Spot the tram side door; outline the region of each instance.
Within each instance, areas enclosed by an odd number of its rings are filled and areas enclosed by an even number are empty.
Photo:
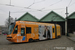
[[[26,29],[25,25],[21,25],[20,29],[21,35],[22,42],[23,41],[27,41],[26,36]]]

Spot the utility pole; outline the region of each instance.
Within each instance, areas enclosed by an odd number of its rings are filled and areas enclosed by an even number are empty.
[[[10,6],[11,4],[11,0],[10,1]]]
[[[67,28],[67,18],[65,21],[65,35],[68,35]],[[66,7],[66,19],[68,16],[68,7]]]
[[[10,10],[9,12],[9,24],[8,29],[10,25]]]
[[[10,10],[9,12],[9,24],[8,29],[10,25]],[[10,4],[11,6],[11,0],[10,1],[9,5]]]

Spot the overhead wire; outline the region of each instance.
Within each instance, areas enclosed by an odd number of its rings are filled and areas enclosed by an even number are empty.
[[[27,7],[22,7],[28,9],[38,10],[39,11],[38,9],[30,8],[33,4],[39,3],[44,1],[46,0],[42,0],[38,2],[34,2],[36,1],[34,0],[32,4]],[[17,7],[19,7],[18,5]],[[22,8],[21,10],[23,10]]]
[[[26,7],[17,6],[8,4],[0,4],[1,5],[7,6],[16,7],[27,9],[37,10],[39,9],[35,9]]]
[[[70,4],[71,4],[72,0],[70,0],[69,5],[68,3],[68,8]]]
[[[44,11],[55,10],[59,10],[64,9],[66,8],[59,8],[55,9],[51,9],[43,10]]]
[[[37,3],[39,3],[44,1],[46,0],[42,0],[38,2],[34,2],[36,1],[34,0],[32,4],[28,6],[28,8]]]
[[[17,6],[13,5],[5,4],[0,4],[1,5],[7,6],[16,7],[21,8],[30,9],[37,10],[37,9],[26,7]]]
[[[34,0],[32,4],[27,7],[31,7],[34,3],[35,5],[35,0]]]
[[[7,6],[16,7],[21,8],[28,9],[37,10],[33,8],[24,7],[12,5],[6,4],[0,4],[1,5]]]
[[[11,5],[11,3],[9,4],[0,4],[1,5],[9,6],[16,7],[28,9],[34,9],[32,10],[43,11],[40,9],[41,10],[37,9],[29,8],[31,6],[36,3],[39,3],[46,0],[38,1],[40,2],[35,2],[35,0],[34,1],[32,5],[31,3],[31,5],[27,7],[23,7],[19,6]],[[56,4],[57,3],[59,2],[54,3]],[[54,5],[54,4],[50,4],[53,5]],[[59,0],[61,1],[63,0]]]
[[[75,2],[69,6],[67,7],[70,7],[74,5],[75,3]]]
[[[44,10],[39,10],[31,11],[27,10],[29,11],[23,10],[25,11],[19,11],[13,12],[11,13],[16,13],[27,12],[36,12],[37,11],[44,12],[52,10],[62,10],[66,8],[56,8],[58,9],[54,9]]]
[[[62,1],[62,0],[59,1],[54,3],[48,6],[47,7],[53,6],[54,5]],[[46,7],[43,7],[41,10],[45,9]]]
[[[29,7],[25,7],[17,6],[9,4],[0,4],[1,5],[10,6],[14,7],[18,7],[28,9],[30,9],[42,12],[45,11],[56,10],[60,10],[64,8],[53,9],[43,10],[42,10],[30,8],[30,6],[32,6],[31,4]],[[33,3],[39,3],[43,1],[46,1],[44,0],[38,2],[35,2],[35,0],[34,1]],[[55,5],[55,4],[60,2],[61,1],[63,0],[61,0],[57,2],[53,4],[50,5]],[[21,13],[17,11],[18,12],[11,12],[14,13]],[[20,12],[24,12],[26,11],[22,11]],[[32,12],[33,12],[33,11],[32,10]]]
[[[49,5],[50,6],[54,5],[62,1],[62,0],[59,1],[53,4]]]

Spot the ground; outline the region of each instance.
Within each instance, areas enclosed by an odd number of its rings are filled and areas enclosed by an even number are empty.
[[[75,42],[73,41],[72,41],[65,36],[61,36],[61,38],[50,40],[42,41],[34,42],[22,43],[18,44],[10,42],[7,40],[6,39],[6,35],[0,35],[0,50],[53,50],[55,46],[56,47],[75,47]]]

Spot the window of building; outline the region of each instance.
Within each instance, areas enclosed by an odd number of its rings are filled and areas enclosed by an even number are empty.
[[[13,34],[17,34],[18,30],[18,26],[16,26],[14,30]]]
[[[26,27],[26,31],[27,35],[29,33],[31,33],[31,27]]]
[[[25,28],[21,28],[21,36],[24,36],[25,34]]]

